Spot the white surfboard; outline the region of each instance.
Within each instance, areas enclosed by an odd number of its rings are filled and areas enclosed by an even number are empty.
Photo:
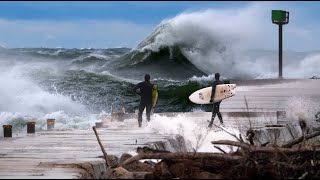
[[[216,86],[216,90],[214,98],[214,102],[218,102],[223,100],[224,99],[229,98],[235,95],[236,94],[234,89],[236,88],[236,84],[222,84]],[[194,103],[199,104],[210,104],[211,95],[212,91],[212,86],[210,86],[196,91],[189,96],[189,100]]]

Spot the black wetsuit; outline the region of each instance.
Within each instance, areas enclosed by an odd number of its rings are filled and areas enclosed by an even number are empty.
[[[216,90],[216,86],[220,84],[225,84],[220,80],[215,80],[214,82],[213,80],[212,88],[211,101],[212,99],[213,104],[212,113],[211,123],[210,121],[209,127],[211,127],[213,123],[214,119],[216,115],[216,113],[219,119],[221,124],[223,124],[222,115],[221,117],[220,109],[220,105],[221,101],[217,102],[215,102],[213,101],[214,99],[214,95]]]
[[[135,92],[140,95],[140,103],[139,108],[138,119],[139,127],[141,127],[142,119],[142,114],[145,108],[146,108],[146,111],[147,121],[150,121],[150,115],[152,107],[152,92],[153,84],[152,84],[148,81],[144,81],[137,84],[134,89]],[[138,90],[136,89],[140,89],[140,93],[136,91]]]

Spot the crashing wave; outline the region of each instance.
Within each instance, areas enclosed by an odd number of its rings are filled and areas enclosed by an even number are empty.
[[[172,75],[171,79],[178,74],[170,71],[175,71],[174,68],[182,74],[178,78],[186,79],[196,75],[197,76],[212,74],[219,72],[228,78],[246,78],[251,77],[251,72],[243,71],[240,63],[236,61],[235,54],[233,48],[233,40],[235,36],[242,36],[241,32],[238,34],[234,32],[222,32],[226,34],[221,34],[221,25],[218,24],[208,25],[200,19],[213,19],[218,15],[213,11],[206,11],[202,13],[197,13],[181,14],[171,19],[161,22],[159,26],[135,48],[118,59],[114,64],[113,68],[119,70],[123,69],[140,70],[144,70],[149,68],[151,72],[156,71],[157,77],[165,78],[165,76]],[[231,39],[225,37],[231,37]]]

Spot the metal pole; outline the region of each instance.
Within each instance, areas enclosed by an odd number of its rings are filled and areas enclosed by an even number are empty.
[[[282,24],[279,24],[279,77],[277,78],[282,79],[283,79],[282,74]]]

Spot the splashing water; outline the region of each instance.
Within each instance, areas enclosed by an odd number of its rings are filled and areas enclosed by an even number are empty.
[[[152,118],[151,122],[140,131],[156,132],[162,134],[167,134],[169,135],[178,134],[184,137],[187,147],[189,152],[194,152],[194,150],[198,152],[221,152],[212,146],[211,141],[224,140],[236,140],[234,137],[222,130],[219,130],[219,128],[207,129],[207,120],[197,117],[192,117],[184,115],[178,115],[174,117],[170,117],[155,114]],[[228,132],[237,136],[240,134],[239,130],[232,128],[227,128]],[[230,147],[217,145],[226,151],[230,151]]]

